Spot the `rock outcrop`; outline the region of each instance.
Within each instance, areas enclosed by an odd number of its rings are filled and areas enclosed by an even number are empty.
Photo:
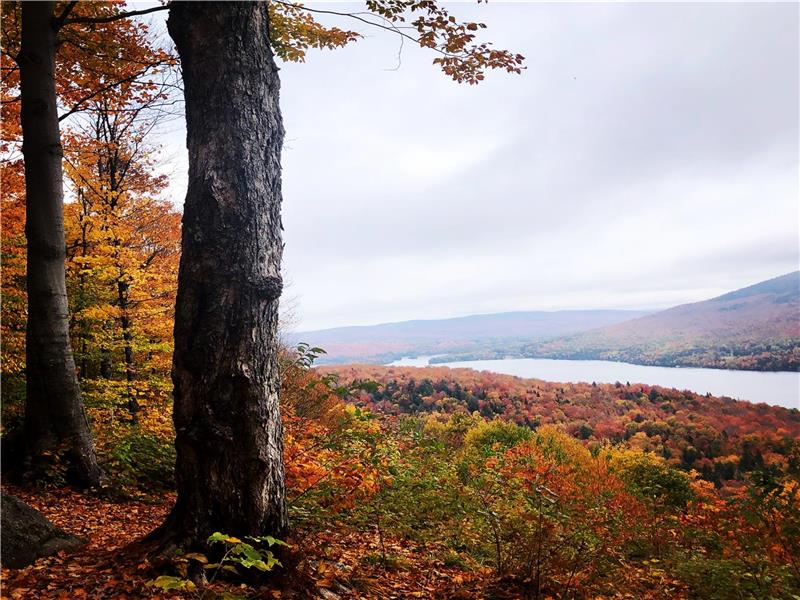
[[[54,554],[62,550],[69,551],[75,550],[85,543],[80,539],[68,534],[49,521],[39,512],[21,500],[3,492],[0,501],[0,562],[3,567],[20,568],[33,563],[36,559]]]

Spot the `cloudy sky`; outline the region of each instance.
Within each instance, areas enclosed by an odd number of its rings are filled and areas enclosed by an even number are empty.
[[[549,4],[492,2],[487,5],[449,4],[453,15],[487,23],[486,39],[528,57],[522,76],[491,73],[480,86],[456,85],[431,65],[432,54],[406,44],[398,60],[399,42],[392,34],[339,20],[338,24],[360,30],[366,38],[341,51],[311,51],[305,64],[282,65],[282,104],[287,133],[284,160],[285,269],[301,330],[358,324],[516,310],[576,308],[657,308],[703,299],[796,269],[800,260],[800,206],[798,199],[798,4]],[[182,131],[177,126],[165,139],[177,173],[185,169]],[[362,4],[325,4],[325,9],[359,11]],[[186,178],[176,177],[171,194],[181,199]]]

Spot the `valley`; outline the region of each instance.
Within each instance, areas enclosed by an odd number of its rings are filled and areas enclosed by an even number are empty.
[[[800,367],[800,271],[795,271],[709,300],[677,306],[660,312],[605,310],[500,313],[439,320],[422,320],[294,333],[290,339],[322,347],[326,352],[319,363],[338,364],[356,362],[383,364],[407,357],[431,355],[431,363],[527,358],[614,361],[641,365],[763,371],[797,371]]]

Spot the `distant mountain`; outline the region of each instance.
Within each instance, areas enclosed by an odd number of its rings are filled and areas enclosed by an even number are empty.
[[[547,341],[536,341],[523,347],[519,354],[532,357],[616,360],[640,364],[769,370],[800,370],[800,270],[705,301],[682,305],[660,312],[628,321]]]
[[[554,312],[542,311],[512,312],[469,316],[437,320],[416,320],[367,326],[353,326],[291,334],[289,342],[306,342],[325,349],[328,354],[319,362],[334,363],[356,362],[385,363],[406,356],[460,353],[469,353],[473,356],[496,355],[499,348],[502,353],[518,354],[522,347],[532,341],[541,341],[615,324],[648,314],[644,311],[612,310],[571,310]]]

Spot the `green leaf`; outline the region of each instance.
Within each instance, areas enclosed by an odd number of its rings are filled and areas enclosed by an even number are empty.
[[[225,535],[220,532],[216,532],[207,538],[207,543],[224,542],[227,537],[226,535]]]
[[[270,547],[274,545],[284,546],[289,547],[289,544],[281,540],[268,535],[261,539],[266,542]]]
[[[194,583],[188,580],[170,576],[158,576],[155,580],[148,582],[148,585],[158,587],[164,590],[185,590],[192,591],[196,589],[196,587]]]
[[[282,566],[282,565],[279,560],[274,557],[271,552],[267,552],[268,556],[266,557],[267,561],[266,562],[268,569],[272,569],[275,565]]]
[[[208,544],[222,542],[228,544],[234,544],[241,543],[241,539],[218,532],[214,532],[207,540]]]
[[[261,560],[262,557],[260,552],[248,544],[243,543],[239,545],[241,549],[241,553],[245,555],[248,559],[252,561],[256,561]]]
[[[262,571],[266,571],[270,570],[270,567],[262,560],[258,560],[253,562],[252,566]]]

